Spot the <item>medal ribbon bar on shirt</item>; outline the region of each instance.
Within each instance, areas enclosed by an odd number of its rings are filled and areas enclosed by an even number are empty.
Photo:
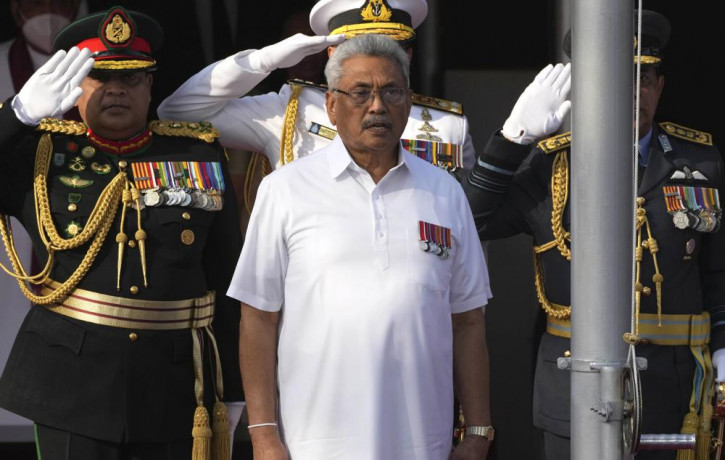
[[[404,148],[420,158],[432,164],[448,169],[457,169],[463,167],[463,161],[461,145],[441,142],[413,139],[400,139]]]
[[[429,243],[433,243],[439,247],[450,249],[451,247],[451,233],[450,229],[430,223],[422,221],[419,222],[420,241]]]
[[[134,181],[138,189],[142,191],[159,187],[167,189],[183,189],[210,190],[221,192],[225,191],[225,186],[220,163],[216,162],[137,162],[131,164],[134,177]]]

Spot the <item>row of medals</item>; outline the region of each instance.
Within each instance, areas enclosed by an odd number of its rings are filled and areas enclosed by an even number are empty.
[[[419,243],[421,249],[426,252],[429,252],[440,257],[444,259],[448,258],[450,254],[449,250],[446,246],[440,245],[434,242],[430,241],[420,240]]]
[[[157,187],[149,189],[142,190],[143,198],[143,204],[150,207],[167,206],[175,206],[188,207],[202,209],[209,211],[218,211],[222,209],[223,205],[223,198],[218,190],[206,190],[178,188],[168,188]]]
[[[713,232],[718,230],[720,225],[720,213],[715,211],[702,210],[698,213],[691,210],[687,212],[683,211],[676,211],[673,215],[673,222],[676,228],[681,229],[691,228],[697,231],[704,232]]]

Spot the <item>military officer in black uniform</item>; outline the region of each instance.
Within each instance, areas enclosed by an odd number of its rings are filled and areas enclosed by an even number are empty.
[[[641,373],[644,409],[642,433],[697,433],[699,447],[709,445],[707,402],[712,394],[713,371],[708,348],[715,352],[715,363],[723,372],[725,336],[725,233],[720,229],[721,211],[718,192],[724,188],[723,164],[709,134],[668,122],[655,123],[654,115],[665,80],[660,71],[662,52],[671,32],[668,20],[658,13],[643,10],[640,98],[639,181],[637,207],[639,276],[636,281],[636,303],[640,311],[638,355],[648,359],[648,369]],[[570,457],[570,374],[557,368],[557,358],[566,356],[570,346],[570,216],[567,204],[570,146],[570,132],[541,140],[557,130],[569,108],[569,67],[560,65],[546,67],[521,96],[501,131],[494,133],[464,184],[482,238],[488,240],[524,233],[533,236],[536,291],[547,316],[547,330],[540,342],[534,388],[534,422],[544,430],[546,458],[560,460]],[[636,458],[675,458],[675,451],[643,451]],[[693,389],[695,372],[701,377]]]
[[[238,361],[239,304],[224,296],[243,242],[224,152],[216,140],[218,134],[211,124],[147,120],[155,61],[152,54],[162,43],[162,30],[155,20],[142,14],[116,7],[78,20],[61,31],[54,42],[55,54],[0,111],[0,226],[20,288],[34,304],[21,327],[0,382],[0,406],[35,421],[39,454],[44,459],[168,459],[201,458],[229,459],[229,420],[224,402],[229,402],[231,426],[239,419],[243,397]],[[36,254],[46,264],[40,273],[27,273],[14,253],[7,216],[15,216],[31,234]],[[54,119],[75,104],[84,122]]]

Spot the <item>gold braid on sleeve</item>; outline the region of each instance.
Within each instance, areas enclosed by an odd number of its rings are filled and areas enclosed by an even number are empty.
[[[291,93],[285,113],[280,141],[280,164],[284,165],[293,161],[294,157],[292,149],[293,143],[295,125],[298,112],[299,101],[299,97],[302,87],[300,84],[290,84]]]
[[[23,267],[15,249],[12,234],[8,229],[6,215],[0,221],[0,233],[13,268],[12,272],[2,266],[7,273],[16,278],[23,294],[33,303],[44,305],[55,303],[68,295],[86,275],[102,246],[115,217],[127,179],[125,172],[121,172],[113,178],[101,193],[83,229],[78,235],[65,239],[60,236],[52,220],[47,185],[47,177],[53,146],[50,134],[45,134],[40,137],[36,153],[34,180],[34,194],[36,218],[40,237],[48,253],[48,258],[44,267],[39,274],[29,276]],[[33,293],[26,283],[41,284],[48,280],[53,263],[54,253],[77,248],[91,241],[86,253],[73,274],[54,291],[46,296],[40,296]]]

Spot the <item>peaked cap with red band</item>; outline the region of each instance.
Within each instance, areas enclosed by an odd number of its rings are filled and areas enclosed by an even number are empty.
[[[152,55],[160,46],[163,40],[163,32],[161,26],[153,19],[147,15],[136,11],[128,11],[118,5],[104,12],[90,14],[68,25],[56,35],[53,45],[53,51],[67,50],[74,46],[81,48],[89,48],[95,61],[94,70],[141,70],[150,71],[156,69],[156,62]]]

